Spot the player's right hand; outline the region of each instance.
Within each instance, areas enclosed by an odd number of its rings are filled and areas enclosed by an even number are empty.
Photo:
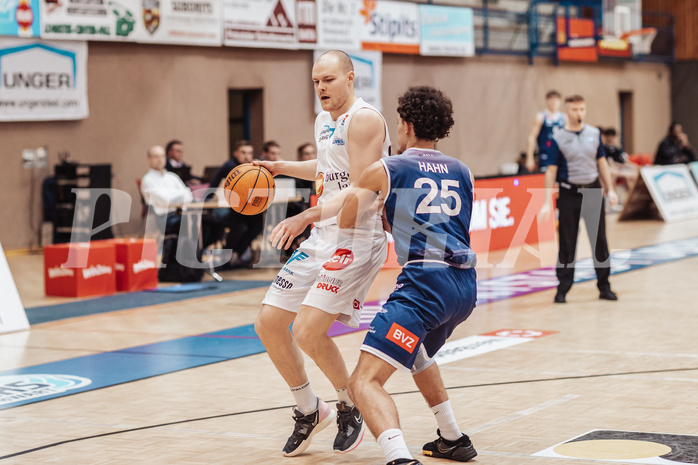
[[[281,174],[280,169],[279,162],[266,161],[260,160],[253,160],[253,164],[256,166],[261,166],[267,169],[274,177]]]
[[[526,167],[528,171],[532,173],[534,172],[536,167],[535,160],[531,158],[532,159],[527,158],[525,164]]]
[[[538,219],[543,222],[547,220],[551,212],[551,206],[550,202],[545,202],[542,207],[538,215]]]

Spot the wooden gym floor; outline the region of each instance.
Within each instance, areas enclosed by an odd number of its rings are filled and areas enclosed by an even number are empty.
[[[479,454],[474,463],[503,465],[574,464],[612,463],[670,463],[657,461],[657,440],[636,441],[638,433],[698,436],[698,345],[696,334],[698,327],[698,256],[612,276],[612,286],[621,299],[617,302],[599,301],[594,280],[575,285],[565,305],[553,305],[554,289],[478,306],[470,319],[456,330],[453,340],[503,329],[532,329],[556,332],[529,342],[441,365],[441,369],[460,427],[470,435]],[[344,456],[331,452],[335,430],[332,426],[318,435],[304,455],[285,459],[280,451],[292,429],[290,393],[265,353],[253,355],[0,411],[0,465],[55,464],[296,464],[383,464],[383,454],[368,432],[360,448]],[[33,326],[30,331],[0,335],[0,372],[252,324],[266,289],[255,290],[57,321]],[[397,403],[408,446],[425,465],[448,462],[421,456],[421,444],[435,438],[436,423],[409,376],[397,372],[386,386]],[[698,220],[669,224],[653,221],[619,223],[609,216],[609,240],[612,250],[628,249],[698,236]],[[8,260],[25,306],[29,307],[66,301],[43,297],[42,256],[10,256]],[[536,254],[516,250],[514,266],[487,266],[501,261],[505,252],[479,256],[479,280],[555,264],[556,244],[547,243]],[[624,442],[589,441],[566,456],[542,457],[533,454],[594,430],[623,431]],[[363,331],[335,337],[351,370],[356,365]],[[309,359],[306,367],[317,394],[329,401],[336,398],[333,388]],[[386,269],[375,282],[367,300],[387,298],[398,272]],[[273,279],[274,270],[230,271],[226,279]],[[698,463],[698,442],[684,437],[689,451],[679,463]],[[579,257],[589,256],[589,247],[582,233]],[[107,362],[99,370],[111,370]]]

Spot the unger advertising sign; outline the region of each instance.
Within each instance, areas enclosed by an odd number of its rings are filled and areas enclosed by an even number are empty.
[[[0,121],[35,121],[83,119],[88,116],[86,72],[87,44],[83,42],[61,42],[31,41],[15,39],[2,39],[0,43]]]

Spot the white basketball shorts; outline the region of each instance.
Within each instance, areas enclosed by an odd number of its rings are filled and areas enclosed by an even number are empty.
[[[296,313],[304,306],[314,307],[331,314],[340,314],[338,320],[350,327],[358,327],[364,299],[375,277],[384,264],[387,254],[386,234],[382,231],[371,231],[348,229],[340,229],[336,224],[313,228],[310,237],[304,241],[282,268],[269,289],[262,303]]]

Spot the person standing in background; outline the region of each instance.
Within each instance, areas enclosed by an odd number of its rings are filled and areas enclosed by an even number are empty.
[[[553,186],[557,180],[560,188],[557,206],[559,213],[559,227],[558,236],[559,250],[556,271],[559,283],[554,303],[566,303],[566,296],[574,283],[575,260],[580,218],[584,219],[590,243],[596,272],[600,299],[616,301],[618,296],[611,290],[609,279],[610,273],[610,255],[606,237],[604,197],[600,176],[611,206],[619,201],[614,190],[599,129],[583,123],[586,116],[586,104],[583,96],[573,95],[565,100],[567,119],[565,126],[553,136],[550,153],[550,163],[545,175],[545,201],[540,213],[541,219],[546,219],[551,213],[551,203]]]
[[[560,112],[561,100],[561,96],[556,90],[551,90],[546,95],[546,109],[537,113],[534,118],[528,137],[525,166],[531,173],[536,171],[536,165],[534,155],[537,147],[539,158],[539,171],[545,172],[546,168],[549,163],[549,152],[553,134],[564,126],[565,122],[565,114]]]

